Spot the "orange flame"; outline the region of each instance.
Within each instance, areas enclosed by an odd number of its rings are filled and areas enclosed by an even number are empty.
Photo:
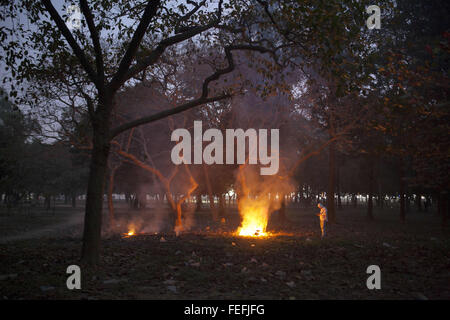
[[[128,236],[132,236],[136,235],[136,229],[134,224],[132,223],[130,224],[129,224],[128,228],[128,232],[124,235]]]
[[[235,233],[240,236],[259,237],[265,237],[269,235],[266,231],[269,215],[268,209],[269,205],[267,199],[253,199],[248,198],[242,199],[239,203],[239,211],[241,215],[242,219],[241,225]]]

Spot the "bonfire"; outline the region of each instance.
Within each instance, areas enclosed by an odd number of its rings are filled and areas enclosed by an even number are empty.
[[[265,237],[269,235],[266,231],[269,215],[269,204],[267,198],[260,199],[256,199],[244,198],[239,203],[239,212],[242,218],[242,221],[240,226],[236,232],[236,234],[240,236],[255,237]]]

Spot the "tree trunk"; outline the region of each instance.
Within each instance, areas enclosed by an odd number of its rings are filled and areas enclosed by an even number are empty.
[[[210,205],[210,208],[212,212],[213,221],[218,221],[219,215],[215,206],[214,200],[214,196],[212,192],[212,189],[209,177],[208,170],[205,164],[202,165],[202,166],[205,177],[206,184],[207,188]]]
[[[196,197],[196,210],[197,212],[201,210],[202,205],[201,194],[197,194]]]
[[[72,208],[76,208],[76,195],[74,194],[72,194]]]
[[[381,208],[382,210],[384,207],[384,195],[382,195],[382,189],[381,180],[383,180],[379,178],[378,180],[377,178],[377,207]],[[378,158],[378,165],[377,172],[377,176],[380,177],[380,173],[381,163],[380,158]]]
[[[284,224],[287,222],[286,213],[286,209],[285,196],[283,193],[281,196],[281,203],[278,216],[279,219],[279,223],[283,225]]]
[[[130,208],[131,208],[131,202],[132,204],[131,197],[131,196],[129,192],[125,192],[125,201]]]
[[[45,207],[47,211],[50,210],[51,206],[51,197],[50,195],[46,195],[45,198]]]
[[[333,223],[336,221],[335,210],[335,203],[334,199],[335,191],[335,153],[334,142],[332,142],[329,146],[329,177],[328,181],[327,202],[328,216],[331,223]]]
[[[374,178],[374,162],[371,156],[369,156],[368,167],[368,172],[369,188],[367,216],[369,220],[373,220],[373,206]]]
[[[139,209],[145,209],[147,206],[147,194],[144,192],[139,192],[138,195],[138,205]]]
[[[298,207],[302,207],[301,206],[304,201],[303,188],[303,184],[299,189],[299,190],[296,195],[296,202],[298,206]]]
[[[424,207],[424,211],[427,212],[428,212],[428,209],[431,203],[430,198],[430,196],[428,195],[426,195],[425,200]]]
[[[337,204],[338,210],[342,210],[341,194],[340,191],[340,171],[339,166],[338,164],[336,171],[336,178],[337,196]]]
[[[108,193],[108,201],[109,221],[109,226],[113,228],[115,227],[115,222],[114,207],[112,193],[113,195],[114,184],[115,174],[118,167],[116,166],[112,168],[112,169],[109,176]]]
[[[377,206],[382,209],[384,208],[384,195],[383,197],[380,191],[378,192],[377,201]]]
[[[405,203],[405,209],[406,213],[410,213],[411,211],[411,195],[409,191],[407,186],[405,185],[406,192]]]
[[[175,199],[170,190],[170,183],[166,183],[164,187],[165,187],[166,193],[165,191],[165,196],[167,200],[167,204],[169,208],[169,225],[171,229],[175,228],[176,226],[178,212],[176,198]]]
[[[182,201],[178,201],[177,199],[176,208],[176,214],[175,225],[174,229],[176,233],[177,237],[179,234],[179,232],[183,230],[182,217]]]
[[[221,218],[225,217],[225,198],[224,194],[220,194],[219,197],[219,217]]]
[[[399,175],[400,195],[400,219],[403,223],[405,220],[405,215],[406,211],[405,204],[405,183],[403,175],[403,166],[400,162],[399,169]]]
[[[438,200],[439,206],[439,213],[441,216],[441,224],[442,230],[446,231],[445,230],[447,226],[448,222],[449,208],[449,193],[447,192],[441,192],[440,191]]]
[[[82,260],[85,264],[92,265],[96,265],[99,261],[101,238],[102,215],[103,203],[104,187],[107,170],[107,162],[110,146],[108,134],[109,132],[108,118],[97,121],[97,127],[94,123],[93,142],[93,147],[92,151],[86,201],[85,210],[84,230],[83,235]]]
[[[421,195],[417,193],[416,196],[415,201],[417,208],[418,212],[422,212],[422,204]]]

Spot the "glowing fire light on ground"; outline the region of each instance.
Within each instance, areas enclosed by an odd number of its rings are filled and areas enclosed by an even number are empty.
[[[136,235],[136,231],[134,225],[135,224],[131,224],[130,226],[129,224],[128,231],[127,233],[124,233],[125,236],[130,237]]]
[[[269,215],[268,210],[268,205],[266,201],[253,199],[245,199],[240,202],[239,207],[239,211],[241,215],[242,219],[241,225],[235,233],[240,236],[255,237],[266,237],[270,234],[266,230]]]

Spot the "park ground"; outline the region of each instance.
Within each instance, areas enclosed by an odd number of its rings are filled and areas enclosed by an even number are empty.
[[[318,219],[314,214],[316,209],[287,208],[288,223],[282,228],[274,222],[270,223],[275,235],[264,239],[236,237],[231,231],[240,223],[236,210],[229,210],[224,225],[212,225],[210,212],[205,209],[194,215],[195,228],[178,236],[170,232],[149,232],[129,237],[119,233],[103,235],[101,263],[96,267],[85,267],[79,263],[83,214],[81,206],[77,210],[61,204],[51,211],[37,208],[0,214],[0,299],[450,299],[450,239],[448,231],[441,228],[439,216],[432,212],[411,212],[404,223],[399,223],[398,208],[375,209],[375,221],[367,221],[364,208],[345,208],[337,212],[337,224],[330,225],[328,238],[320,240]],[[81,290],[68,290],[66,269],[71,264],[81,265]],[[381,290],[369,290],[365,284],[369,276],[366,272],[368,265],[378,265],[381,270]],[[117,209],[117,216],[126,221],[139,214],[141,223],[151,216],[152,209],[134,212],[124,207]]]

